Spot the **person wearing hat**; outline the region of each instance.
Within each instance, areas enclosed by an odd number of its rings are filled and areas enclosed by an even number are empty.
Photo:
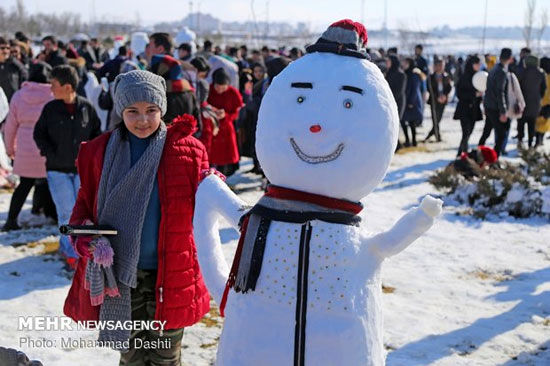
[[[113,341],[116,349],[122,351],[120,365],[180,365],[183,328],[195,324],[209,311],[209,295],[200,272],[193,235],[192,222],[195,195],[201,171],[208,171],[208,159],[204,146],[192,136],[196,128],[196,120],[190,115],[179,116],[168,128],[162,119],[167,110],[165,79],[148,71],[136,70],[117,76],[114,83],[114,109],[124,119],[115,129],[81,146],[77,161],[82,183],[70,221],[72,225],[92,224],[107,225],[116,229],[119,234],[108,238],[79,237],[72,242],[80,258],[71,288],[65,302],[64,313],[74,320],[143,320],[164,322],[164,329],[132,331],[102,330],[99,334],[99,341]],[[105,263],[104,270],[112,270],[111,282],[94,281],[98,263]],[[139,348],[143,340],[155,341],[166,346],[154,349]]]
[[[237,89],[230,85],[230,78],[226,71],[220,67],[213,72],[213,82],[210,88],[209,95],[207,101],[211,106],[215,108],[216,116],[219,122],[219,131],[217,135],[212,137],[212,143],[210,159],[210,163],[227,176],[233,174],[238,167],[239,158],[239,154],[236,137],[234,122],[238,116],[239,111],[243,104],[242,96]]]
[[[53,99],[50,82],[51,66],[44,62],[37,62],[31,65],[29,80],[24,82],[21,88],[12,96],[10,112],[7,116],[4,133],[4,139],[7,153],[14,161],[13,173],[20,176],[20,183],[15,190],[12,196],[7,220],[1,231],[20,230],[17,218],[26,199],[32,187],[35,186],[34,199],[42,197],[45,204],[45,215],[57,221],[56,211],[48,189],[46,178],[46,159],[42,156],[33,138],[33,131],[44,106]]]

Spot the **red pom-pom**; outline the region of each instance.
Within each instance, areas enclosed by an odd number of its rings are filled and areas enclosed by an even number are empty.
[[[172,126],[178,126],[177,128],[181,131],[186,132],[184,133],[190,134],[194,133],[197,129],[197,122],[193,115],[188,114],[184,114],[176,117],[172,120]]]
[[[485,146],[480,146],[478,147],[486,163],[491,164],[495,163],[498,159],[498,156],[495,150],[489,147]]]

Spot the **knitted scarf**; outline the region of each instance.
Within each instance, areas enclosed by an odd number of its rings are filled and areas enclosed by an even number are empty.
[[[302,224],[312,220],[319,220],[327,222],[348,225],[359,225],[361,218],[357,215],[363,208],[363,204],[270,185],[264,195],[253,208],[241,218],[240,225],[241,234],[232,266],[220,306],[220,312],[223,317],[228,294],[230,288],[243,293],[254,291],[260,274],[268,231],[272,220],[286,222]]]
[[[102,304],[106,295],[111,297],[120,296],[112,266],[113,262],[113,251],[109,240],[105,236],[101,236],[93,240],[89,243],[94,246],[93,259],[89,259],[86,266],[84,288],[90,291],[90,298],[92,306],[97,306]]]
[[[120,296],[116,297],[105,297],[100,309],[99,320],[104,321],[131,321],[131,307],[130,288],[137,287],[137,264],[139,259],[142,228],[148,203],[156,177],[166,138],[167,132],[165,124],[161,122],[159,130],[151,139],[148,147],[138,161],[132,166],[129,140],[121,138],[121,131],[117,129],[112,134],[107,144],[101,177],[99,185],[97,208],[99,225],[108,225],[118,230],[118,235],[110,239],[110,243],[114,252],[113,268]],[[99,334],[99,341],[111,341],[122,344],[130,338],[130,330],[101,330]],[[118,349],[124,352],[128,349]]]

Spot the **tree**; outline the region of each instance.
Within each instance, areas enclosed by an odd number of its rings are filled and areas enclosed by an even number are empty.
[[[537,33],[538,45],[538,49],[539,53],[542,53],[541,41],[548,23],[548,10],[544,9],[541,13],[539,20],[540,20],[539,27]]]
[[[533,27],[535,22],[535,18],[536,0],[527,0],[527,7],[525,13],[524,24],[523,35],[526,45],[526,47],[530,47],[531,40],[533,31]]]

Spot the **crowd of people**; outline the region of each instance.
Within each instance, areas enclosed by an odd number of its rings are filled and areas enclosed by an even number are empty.
[[[97,316],[98,307],[104,300],[103,294],[119,293],[134,317],[155,318],[155,308],[162,309],[163,295],[173,307],[163,315],[168,319],[170,331],[152,336],[174,341],[174,346],[163,354],[147,355],[152,360],[178,359],[183,328],[198,321],[208,309],[209,297],[198,268],[191,230],[194,198],[198,181],[206,174],[232,175],[238,169],[241,156],[251,157],[254,163],[250,173],[263,175],[255,150],[255,135],[261,101],[272,81],[284,68],[303,54],[301,48],[272,48],[250,49],[246,46],[222,48],[207,40],[195,51],[196,46],[185,42],[176,48],[169,33],[152,33],[144,51],[136,54],[129,43],[119,47],[113,59],[98,39],[63,44],[52,35],[43,38],[41,51],[34,56],[29,37],[18,31],[12,40],[0,37],[0,111],[9,109],[6,118],[0,112],[5,153],[12,162],[1,167],[20,178],[13,194],[3,231],[19,230],[18,217],[30,191],[34,187],[32,213],[42,213],[58,224],[97,224],[103,221],[116,222],[120,235],[109,243],[115,250],[133,261],[116,265],[116,271],[126,276],[118,282],[118,288],[102,288],[86,309],[77,301],[90,292],[83,278],[97,273],[86,264],[94,259],[94,249],[103,245],[96,237],[78,238],[60,237],[60,251],[76,274],[65,307],[65,312],[75,320]],[[479,144],[483,163],[491,163],[505,153],[512,119],[517,119],[518,148],[532,148],[542,145],[545,132],[550,132],[550,57],[537,58],[525,47],[517,61],[509,48],[502,49],[497,63],[492,55],[463,57],[433,56],[432,63],[424,56],[422,45],[417,45],[412,56],[400,56],[397,48],[369,50],[370,58],[383,72],[395,98],[404,138],[397,148],[417,146],[417,128],[423,123],[425,105],[429,105],[432,127],[422,141],[443,140],[440,126],[447,104],[457,102],[453,118],[460,121],[462,136],[456,155],[469,154],[469,140],[476,122],[485,119],[485,126]],[[121,364],[133,364],[146,358],[135,349],[121,356]],[[482,91],[472,80],[481,69],[488,72],[486,89]],[[495,133],[495,156],[484,146],[493,129]],[[182,286],[195,289],[182,298],[178,291]],[[139,248],[126,248],[121,242],[139,243]],[[153,337],[149,334],[132,334],[131,337]],[[174,275],[170,278],[161,276],[166,270]],[[121,306],[108,303],[105,308]]]
[[[0,86],[10,105],[10,111],[2,126],[7,155],[13,159],[13,173],[20,177],[20,183],[14,193],[4,230],[18,229],[17,217],[30,190],[34,186],[33,213],[41,212],[62,224],[67,223],[79,186],[75,162],[80,143],[94,138],[102,132],[112,130],[123,121],[114,109],[115,77],[133,70],[147,70],[162,77],[166,83],[167,111],[162,119],[168,124],[180,115],[190,114],[197,120],[198,126],[195,135],[205,146],[211,165],[227,176],[236,172],[241,155],[252,157],[254,164],[251,173],[262,174],[255,153],[255,127],[262,98],[272,80],[288,64],[302,55],[301,48],[284,49],[261,48],[249,50],[247,46],[220,48],[207,39],[195,53],[196,45],[182,43],[175,50],[172,37],[167,33],[151,33],[145,51],[135,55],[129,43],[121,46],[113,59],[97,38],[75,43],[63,43],[51,35],[43,38],[41,51],[33,56],[30,38],[18,31],[11,40],[0,37]],[[458,101],[453,118],[460,121],[463,136],[458,145],[457,156],[468,152],[469,140],[476,122],[485,119],[485,126],[478,145],[483,146],[494,129],[496,155],[505,154],[512,119],[517,119],[517,133],[518,147],[537,147],[543,143],[544,133],[550,130],[550,57],[537,58],[528,48],[522,49],[517,61],[509,48],[503,48],[497,63],[493,55],[460,57],[434,55],[431,63],[423,54],[423,47],[419,43],[411,56],[400,56],[396,47],[369,51],[371,60],[377,64],[385,75],[396,101],[404,138],[397,147],[417,146],[417,128],[423,123],[425,106],[429,107],[432,127],[422,141],[442,141],[440,125],[447,103]],[[477,90],[473,83],[473,76],[482,69],[489,73],[486,90]],[[76,256],[66,244],[66,254],[70,259]],[[73,125],[72,129],[65,128],[62,124]]]
[[[497,63],[495,57],[489,54],[483,57],[473,54],[466,57],[434,56],[431,71],[423,54],[423,45],[416,45],[414,57],[399,57],[396,48],[391,48],[386,51],[382,49],[375,53],[375,59],[385,74],[396,101],[405,138],[404,144],[397,147],[417,146],[416,129],[423,121],[425,101],[429,106],[433,126],[423,141],[426,142],[433,136],[439,143],[442,139],[439,127],[446,105],[454,100],[458,100],[453,118],[461,122],[462,136],[457,152],[458,156],[468,151],[468,143],[476,122],[485,119],[485,124],[478,146],[484,146],[492,131],[496,131],[494,149],[498,156],[505,155],[512,120],[517,119],[517,132],[518,148],[534,148],[543,144],[544,134],[550,130],[550,57],[537,58],[529,48],[523,48],[519,55],[519,60],[514,57],[510,48],[502,48]],[[488,75],[486,88],[477,89],[473,82],[474,75],[480,71],[486,71]],[[525,126],[527,126],[527,140],[525,134]]]

